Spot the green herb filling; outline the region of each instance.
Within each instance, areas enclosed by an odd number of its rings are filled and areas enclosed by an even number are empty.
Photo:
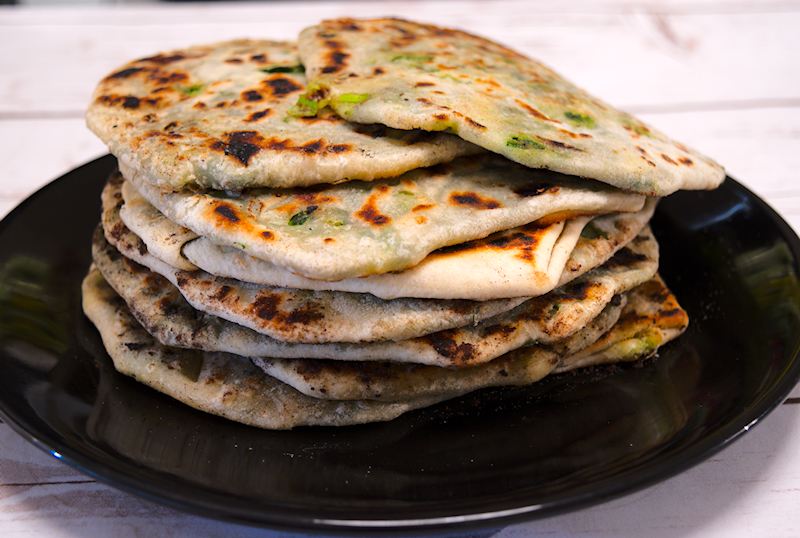
[[[597,126],[593,118],[585,114],[566,111],[565,116],[571,124],[581,127],[594,128]]]
[[[289,220],[288,224],[291,226],[296,226],[304,224],[310,217],[318,208],[318,206],[310,206],[305,209],[293,215]]]
[[[532,149],[545,150],[546,148],[543,144],[528,137],[524,135],[512,136],[507,142],[506,146],[515,148],[520,149]]]

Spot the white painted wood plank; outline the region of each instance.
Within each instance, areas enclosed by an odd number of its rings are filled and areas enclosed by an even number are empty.
[[[541,60],[586,89],[617,106],[626,108],[718,102],[790,101],[800,105],[800,70],[785,67],[800,64],[800,33],[794,31],[800,24],[800,3],[777,16],[772,12],[695,13],[627,4],[610,12],[547,12],[542,2],[466,2],[464,8],[454,9],[452,1],[413,4],[414,18],[459,27],[497,40]],[[41,23],[29,16],[22,23],[13,11],[0,10],[0,68],[5,75],[0,82],[0,112],[6,115],[40,111],[68,111],[79,114],[85,107],[96,82],[122,63],[161,51],[199,43],[239,37],[294,39],[300,29],[327,16],[356,15],[363,17],[409,12],[409,3],[375,3],[353,4],[336,2],[305,4],[272,4],[253,7],[203,5],[187,10],[172,6],[117,10],[91,9],[63,12],[63,17],[56,20],[52,10],[44,11]]]
[[[537,522],[508,527],[493,537],[498,538],[591,536],[595,538],[684,537],[700,537],[751,538],[757,536],[776,538],[794,538],[800,535],[800,467],[797,456],[797,448],[800,444],[800,405],[784,405],[751,431],[715,457],[665,482],[632,495],[586,510]]]
[[[0,487],[14,486],[29,487],[33,485],[47,483],[78,482],[84,482],[92,480],[84,474],[67,465],[29,443],[16,433],[6,424],[0,422]]]
[[[0,216],[4,216],[22,200],[46,184],[72,169],[93,159],[108,153],[106,148],[85,126],[84,119],[42,120],[0,120],[0,168],[2,175],[0,182]]]

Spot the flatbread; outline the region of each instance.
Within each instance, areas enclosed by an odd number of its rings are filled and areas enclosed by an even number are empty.
[[[415,266],[403,271],[333,282],[308,279],[232,248],[217,245],[168,219],[143,198],[128,181],[122,183],[123,204],[119,210],[121,221],[146,244],[150,253],[175,268],[187,270],[202,269],[210,274],[258,284],[293,288],[368,293],[384,299],[403,297],[482,300],[541,295],[601,264],[640,232],[652,216],[658,199],[649,198],[643,209],[634,213],[616,213],[595,218],[583,217],[547,224],[535,223],[493,234],[487,238],[435,251]],[[569,268],[565,276],[564,265]]]
[[[433,366],[384,362],[347,362],[331,360],[300,359],[296,360],[254,356],[251,361],[267,373],[309,396],[331,400],[350,400],[359,399],[389,401],[400,401],[415,397],[457,396],[483,388],[503,386],[520,386],[534,383],[549,374],[562,358],[571,355],[598,340],[619,318],[624,301],[616,301],[577,333],[551,346],[534,345],[521,348],[479,365],[460,369],[449,369]]]
[[[386,301],[367,294],[302,290],[250,284],[217,277],[201,271],[184,271],[173,268],[150,254],[145,244],[119,220],[119,208],[122,203],[118,175],[112,175],[101,194],[102,206],[101,229],[96,232],[93,242],[93,252],[96,258],[104,251],[108,260],[120,255],[111,251],[118,250],[137,265],[142,265],[164,277],[180,289],[190,303],[202,310],[245,325],[283,341],[314,343],[325,342],[408,338],[480,321],[511,309],[524,302],[525,298],[504,299],[493,301],[402,299]],[[124,270],[110,265],[108,271]]]
[[[176,268],[187,270],[202,269],[210,274],[253,283],[294,288],[369,293],[384,299],[403,297],[485,300],[508,297],[534,296],[550,291],[557,283],[573,248],[579,239],[584,226],[591,218],[587,216],[548,224],[533,223],[510,231],[496,233],[488,238],[457,247],[448,254],[435,251],[416,266],[400,272],[334,282],[309,279],[282,269],[269,262],[248,255],[240,250],[217,245],[168,219],[144,199],[128,181],[122,184],[123,205],[120,209],[120,218],[131,231],[140,237],[154,256]],[[463,283],[457,289],[467,289],[468,293],[457,294],[451,284],[454,279]]]
[[[546,67],[494,42],[462,32],[398,19],[358,20],[337,18],[306,29],[299,35],[298,48],[309,79],[309,87],[294,113],[312,116],[327,105],[349,121],[371,124],[378,123],[400,129],[418,129],[454,132],[464,139],[527,166],[598,180],[624,189],[661,197],[680,189],[709,189],[718,186],[725,176],[721,166],[632,117],[589,95]]]
[[[486,238],[434,251],[415,266],[401,271],[331,282],[304,278],[233,248],[220,246],[203,237],[185,243],[181,250],[181,257],[210,273],[243,281],[303,289],[329,290],[371,294],[386,299],[405,297],[449,299],[459,298],[483,301],[507,297],[536,296],[547,293],[604,263],[643,229],[651,218],[659,199],[649,198],[643,209],[634,213],[616,213],[593,218],[581,217],[549,224],[534,223],[493,234]]]
[[[297,343],[358,342],[411,338],[473,323],[519,304],[524,298],[491,302],[425,300],[421,299],[400,299],[388,301],[365,294],[301,290],[255,285],[219,278],[201,271],[182,271],[171,267],[144,251],[129,247],[136,242],[119,241],[129,262],[124,270],[140,271],[146,268],[163,277],[179,289],[184,298],[195,308],[238,324],[281,341]],[[101,229],[94,234],[93,251],[96,261],[101,251],[107,253],[105,257],[113,260],[114,254]],[[170,305],[164,303],[161,315],[170,315]],[[105,271],[117,270],[117,266],[105,265],[100,268]]]
[[[620,294],[651,278],[656,272],[658,264],[657,245],[647,229],[603,266],[546,295],[528,300],[513,310],[481,320],[477,319],[462,326],[418,337],[396,341],[299,343],[282,341],[217,316],[214,303],[208,309],[195,301],[190,304],[179,289],[159,274],[131,261],[106,242],[99,230],[92,249],[95,263],[106,279],[125,300],[140,323],[164,345],[231,352],[249,357],[304,358],[326,358],[349,361],[391,361],[426,364],[451,368],[463,368],[485,363],[510,351],[534,343],[552,344],[570,336],[589,323]],[[135,241],[118,241],[132,258],[147,262],[147,255],[124,245]],[[366,320],[372,313],[356,312],[357,316]],[[331,328],[345,329],[334,318]],[[124,236],[117,231],[114,236]]]
[[[172,192],[159,190],[142,179],[135,171],[120,164],[120,171],[148,201],[169,219],[218,244],[240,249],[246,253],[308,278],[332,281],[402,270],[415,265],[436,249],[488,236],[492,233],[537,221],[554,222],[577,216],[641,211],[647,197],[622,192],[609,186],[545,171],[528,169],[498,156],[486,155],[456,159],[451,163],[413,171],[391,180],[367,182],[352,181],[344,184],[292,190],[256,189],[232,196],[220,191]]]
[[[206,352],[172,348],[159,344],[137,323],[124,302],[93,267],[82,284],[83,310],[97,328],[117,371],[197,409],[248,425],[270,429],[287,429],[304,425],[341,426],[391,420],[408,411],[429,406],[458,394],[457,390],[452,391],[440,390],[441,394],[413,397],[390,402],[375,400],[331,400],[308,396],[268,375],[249,360],[232,354]],[[558,359],[551,356],[519,361],[531,379],[551,370]],[[561,364],[561,371],[575,368],[577,363],[565,357]],[[647,311],[664,311],[664,307],[657,304],[644,304]],[[656,299],[665,295],[648,293],[644,297]],[[627,311],[635,317],[637,310],[633,308]],[[503,377],[502,370],[496,370],[497,377]],[[593,348],[598,351],[603,345],[597,345]]]
[[[293,43],[256,40],[236,40],[167,52],[123,65],[99,82],[87,112],[87,124],[122,162],[136,169],[147,181],[164,189],[206,188],[236,191],[255,186],[287,187],[391,177],[416,168],[449,161],[458,155],[473,154],[480,149],[450,134],[415,131],[399,131],[379,126],[351,124],[329,113],[306,119],[288,117],[286,113],[307,84]]]
[[[668,288],[661,277],[657,276],[636,288],[628,294],[628,300],[620,320],[611,330],[595,342],[574,354],[562,358],[553,373],[560,373],[584,367],[635,361],[654,355],[661,346],[681,335],[686,329],[689,322],[688,315]]]
[[[396,402],[364,401],[332,401],[309,397],[266,374],[247,359],[235,355],[170,348],[157,343],[136,321],[125,304],[102,279],[98,272],[92,270],[82,284],[83,310],[98,329],[106,349],[117,371],[196,409],[242,423],[262,428],[279,430],[308,425],[342,426],[390,420],[408,411],[432,405],[445,397],[413,398]]]
[[[168,219],[143,197],[138,192],[130,183],[125,181],[118,172],[114,172],[112,177],[108,181],[110,192],[105,195],[107,199],[113,200],[112,205],[104,209],[108,211],[114,211],[119,213],[119,220],[132,232],[142,240],[151,254],[174,268],[189,271],[200,268],[183,254],[183,246],[200,238],[196,233]],[[119,205],[120,196],[123,203]]]

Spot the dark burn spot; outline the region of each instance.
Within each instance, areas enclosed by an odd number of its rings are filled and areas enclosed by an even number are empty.
[[[646,255],[637,253],[627,247],[624,247],[617,252],[606,264],[608,268],[619,268],[630,267],[634,265],[648,260]]]
[[[218,289],[216,293],[215,293],[210,297],[215,301],[221,301],[227,296],[231,293],[232,289],[230,286],[224,285]]]
[[[264,63],[268,60],[265,54],[258,54],[250,56],[250,60],[255,62],[258,63]]]
[[[171,131],[166,131],[164,132],[155,130],[151,130],[143,135],[146,138],[156,138],[167,139],[166,143],[170,144],[169,139],[179,139],[184,137],[180,133],[176,133]]]
[[[228,133],[224,135],[228,140],[226,142],[218,140],[211,145],[212,149],[223,151],[227,155],[237,160],[244,165],[248,165],[250,159],[265,146],[265,141],[261,135],[254,131],[240,131]]]
[[[154,63],[160,65],[165,65],[176,62],[187,58],[183,55],[178,54],[166,56],[168,55],[159,54],[159,55],[142,59],[137,62],[143,63],[145,62],[150,63]]]
[[[294,325],[303,325],[311,323],[325,317],[317,304],[307,304],[287,311],[280,308],[282,297],[278,294],[262,294],[252,303],[253,311],[258,318],[268,322],[272,322],[274,327],[278,329],[290,327]]]
[[[325,74],[337,73],[343,69],[346,64],[345,61],[350,55],[339,50],[335,50],[327,53],[327,65],[320,71]]]
[[[679,159],[679,162],[687,166],[691,166],[694,164],[692,160],[689,158],[685,157]]]
[[[380,213],[373,203],[372,198],[356,215],[369,223],[378,226],[382,226],[390,222],[390,217]]]
[[[661,158],[666,162],[670,164],[676,165],[677,163],[671,158],[667,155],[665,154],[661,154]]]
[[[524,198],[536,196],[543,194],[550,193],[554,194],[558,192],[559,188],[557,186],[547,183],[529,183],[516,188],[513,192],[519,196]]]
[[[495,200],[482,197],[476,193],[472,192],[464,192],[460,193],[454,193],[450,195],[450,201],[458,205],[467,206],[482,210],[489,209],[493,209],[501,207],[501,204]]]
[[[235,210],[232,206],[226,203],[221,203],[215,207],[214,212],[222,217],[229,222],[234,223],[241,221]]]
[[[310,142],[302,146],[298,147],[298,150],[304,153],[309,154],[314,154],[319,153],[320,149],[325,145],[322,139]]]
[[[376,75],[380,75],[384,74],[385,71],[382,68],[378,67],[373,70],[373,74]]]
[[[559,141],[549,139],[539,136],[535,137],[542,142],[556,149],[565,149],[577,151],[584,151],[579,148],[575,147]]]
[[[180,72],[172,72],[168,73],[160,70],[155,70],[149,74],[147,78],[154,83],[162,85],[174,84],[187,81],[189,77],[186,73]]]
[[[170,133],[175,130],[178,126],[178,122],[172,122],[165,126],[163,130]]]
[[[263,100],[263,95],[259,91],[255,90],[249,90],[242,93],[242,97],[245,101],[250,102],[255,102]]]
[[[325,110],[318,112],[317,116],[298,117],[294,118],[297,120],[307,124],[312,124],[321,122],[334,123],[340,123],[342,119],[332,113],[330,113]]]
[[[307,155],[328,154],[336,154],[351,150],[353,148],[346,144],[342,144],[328,145],[326,141],[322,139],[311,141],[305,144],[298,146],[294,145],[291,140],[283,140],[271,139],[264,142],[264,147],[276,152],[287,151],[293,151],[302,153]]]
[[[276,97],[284,96],[303,89],[301,86],[288,78],[280,76],[278,76],[266,80],[262,83],[269,88],[272,95]]]
[[[138,108],[141,104],[141,100],[139,98],[132,96],[128,96],[123,99],[122,103],[122,107],[128,109],[134,109]]]
[[[473,345],[468,343],[459,343],[450,336],[452,331],[441,331],[423,337],[426,342],[441,356],[459,363],[468,363],[475,357],[475,350]]]
[[[158,308],[164,316],[169,316],[175,314],[180,308],[172,302],[168,297],[162,297],[157,303]]]
[[[105,80],[118,80],[128,78],[133,75],[137,73],[141,72],[145,70],[144,68],[129,68],[114,73],[108,76],[107,76]]]
[[[253,304],[254,312],[260,319],[267,320],[272,320],[277,316],[279,312],[278,308],[282,299],[276,295],[262,295],[257,298]]]
[[[268,231],[263,231],[261,234],[263,238],[269,240],[273,239],[274,236],[273,233],[272,233]]]
[[[486,126],[483,125],[477,122],[471,118],[466,116],[464,116],[465,121],[474,127],[475,127],[479,129],[486,129]]]
[[[484,328],[481,332],[482,338],[488,338],[493,336],[497,336],[507,338],[517,330],[516,327],[508,325],[500,324],[495,324]]]
[[[124,346],[131,351],[137,351],[143,349],[147,347],[147,343],[125,343]]]
[[[559,293],[558,300],[563,303],[566,302],[579,302],[584,301],[590,298],[592,294],[591,292],[601,287],[598,283],[589,281],[584,282],[580,282],[569,285],[563,288],[561,293]]]
[[[536,248],[540,242],[540,234],[535,233],[542,230],[534,226],[527,226],[524,231],[522,231],[490,240],[487,244],[489,248],[502,251],[516,251],[516,258],[527,261],[533,261]]]
[[[247,122],[255,122],[261,119],[270,115],[272,110],[268,108],[263,110],[255,112],[249,115],[245,120]]]
[[[415,84],[415,87],[426,87],[435,86],[435,84],[431,82],[419,82]]]

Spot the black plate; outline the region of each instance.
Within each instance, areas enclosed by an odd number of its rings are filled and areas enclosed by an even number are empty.
[[[258,430],[195,411],[114,372],[95,329],[81,313],[79,284],[90,262],[90,236],[99,218],[99,192],[115,162],[109,155],[77,169],[42,189],[13,211],[0,225],[0,406],[3,418],[29,441],[109,484],[204,516],[299,531],[425,531],[508,524],[599,503],[665,479],[706,458],[736,439],[786,398],[800,377],[800,287],[797,280],[800,243],[788,226],[758,198],[730,178],[715,192],[680,192],[663,200],[652,223],[662,247],[662,274],[691,316],[688,333],[662,350],[658,359],[639,366],[552,377],[524,389],[489,390],[403,416],[392,422],[344,428],[301,428],[283,433]]]

